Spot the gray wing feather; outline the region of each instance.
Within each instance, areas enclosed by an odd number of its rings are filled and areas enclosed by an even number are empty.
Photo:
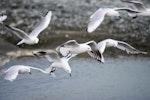
[[[17,69],[12,69],[9,71],[7,71],[5,76],[4,79],[7,80],[11,81],[15,80],[18,75],[19,68]]]
[[[99,52],[97,44],[95,41],[90,41],[85,44],[89,45],[91,48],[93,50],[87,53],[93,58],[96,59],[101,62],[102,62],[102,54]]]
[[[31,32],[29,36],[33,37],[37,37],[45,28],[47,28],[51,20],[52,13],[50,12],[49,11],[50,15],[46,15],[35,29]]]
[[[129,53],[134,54],[139,54],[139,53],[143,54],[147,54],[147,52],[143,52],[139,50],[136,49],[127,43],[120,41],[118,41],[118,43],[117,48],[127,52],[129,55]]]
[[[79,46],[78,42],[75,40],[70,40],[66,42],[61,46],[68,47],[72,47]]]
[[[39,68],[28,66],[29,67],[32,69],[39,71],[46,74],[50,74],[49,73]]]
[[[5,28],[16,35],[18,37],[21,39],[25,39],[23,38],[28,39],[29,39],[29,36],[27,35],[28,34],[23,31],[17,28],[7,25],[3,24],[4,28]]]
[[[141,11],[133,10],[135,9],[125,8],[115,8],[115,10],[121,10],[126,11],[130,13],[141,13]]]
[[[102,22],[103,21],[106,14],[109,10],[108,9],[104,9],[100,8],[90,16],[89,22],[87,27],[87,31],[90,33],[94,31]]]
[[[134,1],[125,0],[121,0],[121,1],[130,3],[134,4],[135,7],[139,10],[146,10],[146,9],[143,3],[139,1],[136,1],[132,0]]]

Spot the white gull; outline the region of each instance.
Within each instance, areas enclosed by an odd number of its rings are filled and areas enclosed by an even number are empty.
[[[14,65],[12,66],[3,72],[4,73],[6,74],[4,78],[6,80],[12,81],[11,82],[15,80],[19,74],[30,73],[31,75],[31,69],[39,71],[45,74],[50,74],[45,71],[41,69],[34,67],[22,65]]]
[[[46,70],[44,70],[52,75],[53,74],[54,76],[53,72],[57,69],[55,68],[60,68],[64,69],[71,77],[71,70],[70,66],[68,62],[72,57],[73,56],[71,56],[67,58],[68,57],[63,57],[61,58],[56,51],[52,50],[48,50],[50,51],[35,51],[32,53],[36,56],[41,57],[43,56],[46,57],[49,62],[53,62],[50,67],[46,68]]]
[[[63,56],[67,57],[71,56],[75,56],[79,54],[87,52],[91,57],[101,62],[103,62],[103,58],[102,58],[101,54],[98,49],[97,44],[95,41],[91,41],[84,43],[79,44],[76,40],[70,40],[61,45],[56,48],[56,51],[61,53]]]
[[[129,53],[134,54],[147,54],[147,52],[144,52],[136,49],[132,46],[129,44],[125,42],[112,39],[105,39],[105,40],[98,42],[98,47],[99,51],[103,54],[106,48],[109,47],[115,47],[121,50],[126,51],[129,55]]]
[[[87,28],[87,32],[90,33],[96,30],[97,27],[100,26],[100,25],[104,19],[106,15],[107,16],[119,16],[117,17],[121,18],[119,12],[118,11],[120,10],[130,12],[137,13],[138,11],[128,8],[100,8],[97,10],[90,16],[89,21]]]
[[[39,42],[38,35],[46,28],[47,28],[51,20],[52,13],[53,12],[49,11],[48,12],[44,18],[42,20],[36,28],[35,26],[35,28],[29,35],[25,32],[24,31],[14,27],[3,24],[4,27],[8,30],[12,32],[21,39],[23,39],[21,41],[16,44],[19,45],[25,43],[30,45],[37,44]]]

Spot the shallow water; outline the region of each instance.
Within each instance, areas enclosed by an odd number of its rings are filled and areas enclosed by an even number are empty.
[[[53,77],[34,71],[32,73],[32,75],[27,74],[23,75],[19,75],[14,82],[10,82],[3,79],[4,75],[0,75],[0,100],[61,100],[116,100],[150,100],[150,58],[146,57],[122,57],[118,58],[105,58],[106,63],[102,64],[90,58],[75,58],[71,59],[70,64],[72,68],[72,78],[64,71],[60,69],[56,71],[56,78],[51,78]],[[20,58],[12,61],[4,67],[8,67],[12,65],[19,64],[29,65],[41,68],[47,68],[50,64],[46,59],[42,58],[35,58],[27,57],[25,58]]]

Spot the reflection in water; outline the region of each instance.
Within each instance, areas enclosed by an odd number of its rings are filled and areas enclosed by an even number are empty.
[[[56,78],[51,78],[53,77],[34,71],[33,70],[32,75],[27,74],[21,75],[13,82],[3,80],[4,75],[0,75],[0,100],[20,100],[18,99],[25,100],[60,100],[58,99],[65,100],[102,100],[150,100],[150,85],[149,87],[150,81],[150,58],[142,57],[132,58],[134,57],[122,57],[120,58],[106,58],[106,63],[102,64],[90,58],[75,58],[70,61],[70,64],[72,68],[72,77],[68,76],[68,75],[64,70],[58,69],[56,72]],[[33,66],[45,69],[47,67],[51,64],[44,58],[37,58],[27,57],[25,58],[21,58],[12,61],[5,66],[6,67],[17,64],[21,64]]]

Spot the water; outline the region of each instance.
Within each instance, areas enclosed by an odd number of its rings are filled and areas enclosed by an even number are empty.
[[[10,82],[3,79],[4,75],[0,75],[0,100],[150,100],[150,58],[146,57],[122,57],[118,58],[105,58],[106,63],[102,64],[90,58],[77,58],[71,59],[70,64],[72,68],[72,78],[64,71],[60,69],[56,71],[56,78],[52,78],[51,76],[40,73],[36,71],[32,71],[32,75],[27,74],[23,75],[19,75],[14,82]],[[20,58],[16,60],[11,61],[6,67],[17,64],[21,64],[33,66],[41,68],[47,68],[50,64],[46,59],[42,58],[32,58],[28,57],[26,58]]]

